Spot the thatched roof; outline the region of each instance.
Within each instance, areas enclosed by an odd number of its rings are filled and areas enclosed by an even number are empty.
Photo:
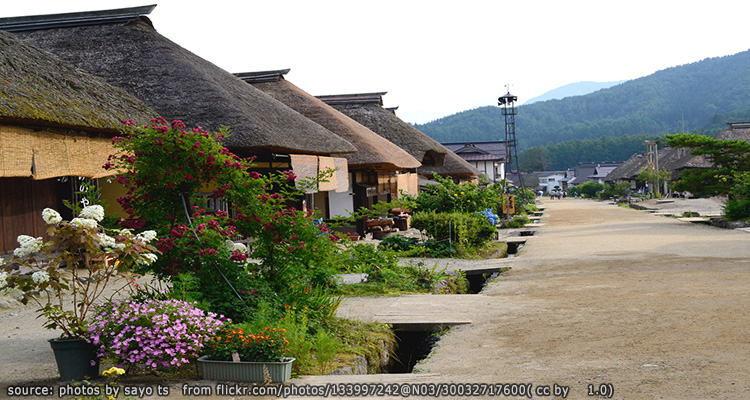
[[[115,132],[122,128],[123,120],[131,119],[139,123],[144,123],[158,114],[144,103],[121,89],[108,84],[102,79],[74,67],[49,53],[27,44],[10,33],[0,32],[0,121],[5,123],[27,125],[39,125],[90,131]]]
[[[445,157],[444,164],[439,167],[423,167],[418,170],[421,175],[431,176],[434,172],[441,176],[448,176],[460,178],[478,178],[482,173],[475,167],[461,157],[450,150]]]
[[[742,140],[750,142],[750,122],[727,122],[728,126],[726,129],[716,134],[714,138],[718,140]]]
[[[687,168],[701,168],[710,167],[711,163],[707,161],[705,157],[690,154],[691,149],[687,148],[681,148],[677,149],[665,147],[658,150],[658,164],[660,170],[675,172]],[[632,180],[644,169],[648,167],[648,158],[646,152],[635,154],[618,167],[613,170],[606,176],[605,181]]]
[[[303,115],[353,144],[357,148],[356,152],[343,155],[347,160],[350,169],[369,168],[388,170],[396,170],[416,168],[422,164],[405,151],[344,114],[286,80],[283,76],[290,70],[285,70],[244,73],[236,74],[237,76]]]
[[[421,162],[423,167],[434,167],[443,165],[448,150],[436,141],[399,118],[392,112],[383,107],[382,97],[386,92],[360,94],[319,96],[317,97],[366,127],[403,149]]]
[[[707,156],[701,155],[693,155],[690,148],[673,149],[668,147],[659,149],[659,169],[663,170],[676,171],[689,168],[708,168],[713,167],[713,163]],[[645,152],[634,155],[622,165],[613,171],[607,176],[606,181],[627,180],[634,179],[637,174],[647,166],[647,157]],[[750,142],[750,122],[727,122],[728,127],[714,136],[715,140],[742,140]]]
[[[250,152],[267,151],[314,154],[334,154],[352,152],[356,150],[351,144],[226,71],[188,51],[156,32],[146,15],[153,7],[145,7],[138,13],[133,13],[133,9],[111,10],[104,17],[85,18],[100,12],[37,16],[30,25],[18,27],[19,18],[0,19],[0,30],[12,27],[14,33],[26,41],[50,52],[80,68],[102,77],[109,83],[122,88],[141,99],[168,120],[182,120],[189,126],[199,126],[216,132],[223,125],[232,129],[232,135],[224,140],[224,144],[236,151],[241,150]],[[52,28],[43,24],[53,20]]]
[[[466,142],[442,143],[443,146],[455,153],[465,160],[470,161],[490,161],[494,162],[498,161],[505,162],[506,158],[506,141],[485,141],[483,142]]]

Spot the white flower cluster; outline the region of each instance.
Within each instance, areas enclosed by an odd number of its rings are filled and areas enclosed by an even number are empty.
[[[145,243],[148,243],[155,239],[157,235],[155,231],[151,230],[150,230],[139,233],[135,236]]]
[[[87,206],[83,208],[78,217],[100,222],[104,217],[104,208],[100,205],[90,205],[92,206]]]
[[[45,271],[37,271],[32,274],[32,280],[38,285],[49,281],[50,277],[48,273]]]
[[[157,255],[153,253],[142,253],[136,262],[140,265],[150,265],[158,259]]]
[[[108,248],[112,249],[116,247],[117,243],[115,239],[109,236],[104,233],[98,233],[97,236],[100,247],[104,249]]]
[[[36,238],[26,235],[21,235],[16,238],[21,247],[14,249],[14,255],[20,258],[24,258],[28,256],[41,250],[43,244],[41,236]]]
[[[50,208],[45,208],[42,213],[42,217],[45,222],[46,223],[50,225],[55,225],[61,222],[62,218],[60,214],[55,210]]]
[[[70,222],[71,225],[79,227],[90,228],[96,229],[98,226],[98,224],[96,220],[85,218],[73,218]]]
[[[225,244],[227,248],[230,252],[237,251],[244,254],[248,252],[248,250],[247,246],[242,243],[237,243],[229,239],[227,239],[225,243]]]
[[[7,285],[7,281],[8,273],[4,271],[0,271],[0,289],[1,289]]]

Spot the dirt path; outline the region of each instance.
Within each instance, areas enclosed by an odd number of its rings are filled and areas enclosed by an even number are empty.
[[[430,357],[418,366],[420,373],[405,375],[305,377],[291,381],[296,385],[335,383],[413,383],[436,382],[471,383],[530,383],[539,389],[568,387],[567,399],[588,399],[588,385],[610,385],[616,399],[750,399],[750,234],[691,224],[599,202],[571,199],[563,201],[548,201],[544,225],[513,262],[513,270],[486,287],[473,306],[462,296],[460,308],[474,311],[471,324],[457,327],[444,335]],[[30,382],[54,379],[54,363],[46,339],[51,335],[40,328],[32,311],[17,309],[0,310],[0,388],[6,382]],[[383,301],[375,299],[369,307],[367,301],[352,302],[362,319],[382,311]],[[441,304],[450,308],[449,296]],[[175,385],[171,393],[179,393],[179,385]]]
[[[547,201],[546,224],[517,260],[512,271],[482,292],[496,303],[495,313],[486,316],[485,322],[458,328],[442,339],[432,357],[420,367],[422,371],[448,376],[458,381],[516,382],[570,386],[570,398],[587,398],[588,385],[611,384],[617,399],[750,399],[750,237],[747,233],[694,225],[602,203],[581,200]]]

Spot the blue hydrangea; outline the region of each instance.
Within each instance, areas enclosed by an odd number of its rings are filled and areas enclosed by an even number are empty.
[[[487,208],[487,209],[483,211],[478,211],[474,213],[479,214],[485,216],[490,224],[494,226],[496,225],[499,219],[499,216],[493,212],[491,208]]]

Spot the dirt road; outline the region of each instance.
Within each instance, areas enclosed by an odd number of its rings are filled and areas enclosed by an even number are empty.
[[[469,383],[532,383],[533,398],[561,398],[564,389],[568,399],[598,398],[589,396],[589,384],[592,390],[613,390],[615,399],[750,399],[750,234],[692,224],[599,202],[569,199],[562,201],[548,201],[544,224],[517,257],[510,272],[488,285],[476,299],[476,307],[463,295],[459,307],[472,324],[456,327],[442,337],[432,355],[418,366],[419,374],[319,377],[303,377],[290,382],[298,385],[334,383],[413,383],[436,382]],[[0,310],[0,382],[27,382],[54,378],[52,355],[45,340],[50,334],[43,331],[28,310]],[[370,308],[365,301],[352,302],[363,319],[382,310],[376,298]],[[552,395],[557,388],[559,396],[542,396],[547,386]],[[176,384],[171,393],[180,393]]]
[[[544,228],[524,250],[511,272],[485,289],[482,294],[493,299],[494,311],[481,322],[458,328],[444,337],[430,359],[421,366],[422,371],[448,377],[455,381],[511,382],[570,386],[570,399],[588,398],[588,385],[611,384],[616,399],[731,399],[750,398],[750,234],[695,225],[602,203],[582,200],[548,201]]]

